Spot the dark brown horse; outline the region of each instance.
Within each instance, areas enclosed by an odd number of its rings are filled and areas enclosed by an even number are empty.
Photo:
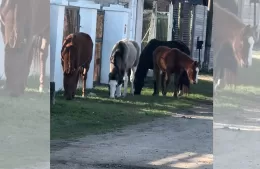
[[[220,86],[225,86],[221,83],[224,78],[224,74],[229,75],[227,78],[232,80],[234,85],[236,82],[236,73],[238,67],[246,67],[251,66],[252,62],[252,51],[254,46],[254,42],[258,40],[259,30],[259,26],[251,27],[250,25],[246,25],[234,14],[221,7],[218,3],[214,3],[214,14],[213,21],[214,25],[213,38],[213,48],[215,52],[214,61],[215,65],[214,72],[214,83],[217,85],[213,88],[216,89]]]
[[[88,34],[80,32],[72,34],[71,34],[66,37],[63,43],[62,49],[61,52],[61,62],[63,69],[64,76],[63,79],[64,91],[64,95],[67,100],[70,100],[74,98],[77,87],[78,82],[79,80],[79,76],[81,76],[83,82],[82,91],[82,97],[85,97],[85,93],[87,74],[92,58],[93,46],[93,42],[91,38]]]
[[[159,83],[161,80],[162,90],[162,94],[165,96],[167,93],[167,89],[170,82],[170,78],[173,73],[174,75],[174,97],[177,97],[177,93],[179,85],[179,78],[182,73],[183,70],[187,71],[189,79],[195,85],[198,81],[199,66],[197,62],[190,58],[188,55],[176,48],[170,48],[165,46],[161,46],[156,48],[156,49],[153,53],[153,57],[154,69],[153,67],[154,75],[154,91],[153,95],[159,95]],[[162,71],[162,78],[160,81],[160,71]]]
[[[0,12],[1,30],[4,41],[5,47],[5,63],[6,87],[10,92],[11,96],[18,96],[23,93],[25,88],[30,70],[33,55],[32,51],[34,42],[34,36],[40,36],[44,37],[48,40],[49,32],[49,2],[40,0],[26,0],[22,1],[18,0],[2,0],[0,8]]]
[[[214,8],[214,13],[213,22],[215,26],[215,28],[213,32],[213,48],[216,53],[218,53],[221,49],[222,45],[227,42],[231,44],[234,54],[235,58],[241,67],[246,67],[251,66],[252,62],[252,52],[254,44],[254,42],[258,39],[257,34],[259,30],[259,26],[252,27],[249,25],[245,25],[237,16],[223,8],[216,3],[215,2],[213,6]]]

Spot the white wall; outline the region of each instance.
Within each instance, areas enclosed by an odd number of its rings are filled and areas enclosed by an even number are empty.
[[[104,84],[108,84],[108,77],[110,69],[110,55],[112,51],[113,46],[120,40],[125,39],[123,38],[128,38],[129,32],[128,30],[129,26],[128,27],[129,21],[129,14],[130,10],[119,5],[110,5],[110,7],[103,7],[104,11],[105,9],[104,27],[103,40],[102,49],[101,66],[100,83]]]

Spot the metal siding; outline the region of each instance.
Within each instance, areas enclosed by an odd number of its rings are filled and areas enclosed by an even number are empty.
[[[181,27],[181,34],[180,36],[182,41],[189,47],[190,47],[191,41],[191,23],[190,25],[191,21],[191,5],[188,3],[183,3],[182,6],[182,10]]]
[[[207,16],[207,7],[201,5],[197,5],[195,11],[194,22],[195,22],[194,26],[193,40],[192,53],[193,59],[199,61],[199,52],[196,48],[197,42],[197,37],[199,37],[201,38],[199,39],[204,41],[202,50],[201,51],[201,64],[204,60],[204,54],[205,46],[206,34]],[[211,58],[210,61],[211,63]]]
[[[253,2],[250,6],[250,0],[245,0],[241,2],[242,7],[241,18],[245,24],[253,25],[254,23],[254,6]],[[260,22],[260,6],[257,2],[256,7],[256,13],[257,11],[256,18],[256,24],[259,24]]]

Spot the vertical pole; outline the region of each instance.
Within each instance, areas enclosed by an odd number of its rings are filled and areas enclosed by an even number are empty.
[[[168,30],[167,37],[167,41],[171,41],[172,40],[172,36],[173,24],[173,6],[172,1],[170,5],[169,5],[168,20]]]
[[[254,26],[256,26],[256,0],[254,0]]]
[[[153,1],[153,12],[152,10],[153,14],[152,12],[153,22],[153,38],[156,38],[157,26],[157,1]]]
[[[213,11],[213,0],[209,0],[208,5],[208,15],[207,20],[206,37],[205,47],[204,56],[203,69],[208,70],[210,54],[211,49],[212,33]]]

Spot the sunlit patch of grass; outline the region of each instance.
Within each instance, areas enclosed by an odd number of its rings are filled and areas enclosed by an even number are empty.
[[[200,101],[210,101],[212,98],[212,81],[208,81],[200,80],[199,84],[193,85],[191,89],[192,93],[187,98],[183,97],[178,99],[172,98],[170,90],[166,97],[162,96],[152,96],[153,91],[149,82],[142,91],[142,95],[138,96],[133,96],[129,93],[126,98],[121,98],[113,99],[109,98],[108,89],[106,85],[97,85],[91,90],[87,90],[87,93],[94,93],[96,96],[89,96],[86,98],[80,98],[81,90],[77,90],[77,96],[75,100],[69,101],[65,100],[62,95],[62,91],[57,93],[56,104],[51,109],[51,139],[65,139],[79,137],[90,134],[96,134],[118,129],[125,126],[153,120],[155,118],[168,116],[181,109],[187,109],[199,104]],[[128,88],[128,93],[131,91]]]

